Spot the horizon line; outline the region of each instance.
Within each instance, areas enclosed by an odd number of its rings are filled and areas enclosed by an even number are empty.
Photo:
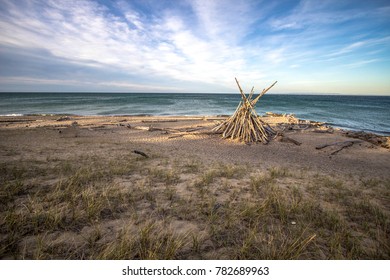
[[[148,92],[126,91],[0,91],[0,94],[9,93],[53,93],[57,94],[66,93],[74,93],[79,94],[83,93],[88,94],[100,93],[117,94],[230,94],[241,94],[238,92],[175,92]],[[355,93],[338,93],[316,92],[271,92],[266,95],[314,95],[349,96],[389,96],[390,98],[390,93],[379,94],[377,93],[369,94],[371,93],[361,93],[363,94]]]

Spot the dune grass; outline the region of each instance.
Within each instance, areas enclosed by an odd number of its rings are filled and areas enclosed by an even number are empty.
[[[205,164],[197,160],[176,159],[172,160],[162,157],[140,158],[128,152],[115,160],[106,161],[96,156],[62,160],[52,157],[45,163],[0,164],[0,258],[5,259],[388,259],[390,255],[390,228],[389,181],[368,179],[338,178],[304,172],[297,173],[285,168],[272,168],[268,169],[221,163]]]

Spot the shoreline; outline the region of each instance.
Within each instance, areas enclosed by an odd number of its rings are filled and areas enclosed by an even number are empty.
[[[222,114],[216,115],[176,115],[172,114],[166,115],[140,114],[123,114],[101,115],[86,115],[63,113],[53,114],[18,114],[0,115],[0,122],[7,122],[7,118],[15,118],[14,122],[19,122],[18,118],[22,119],[24,117],[28,118],[35,117],[70,117],[101,118],[108,117],[106,118],[115,117],[144,117],[167,118],[220,118],[218,117],[226,118],[231,116],[229,115]],[[381,137],[390,137],[390,131],[378,131],[369,129],[363,130],[356,129],[345,126],[334,124],[327,122],[322,122],[312,119],[301,119],[297,119],[302,122],[313,123],[320,123],[324,125],[332,127],[335,129],[342,130],[345,132],[365,133],[370,134]],[[281,116],[292,116],[296,118],[294,114],[286,114],[267,112],[263,115],[260,115],[260,118],[267,118],[267,114],[271,114]]]
[[[342,131],[317,122],[297,120],[293,115],[268,114],[263,120],[269,123],[279,134],[266,145],[244,143],[225,139],[209,131],[225,117],[143,116],[57,116],[0,117],[0,180],[3,184],[0,190],[0,259],[389,259],[390,251],[384,244],[390,243],[390,155],[388,138]]]
[[[139,114],[97,115],[60,114],[29,114],[25,115],[20,115],[0,116],[0,124],[4,123],[8,126],[6,123],[25,123],[28,125],[33,124],[34,121],[45,121],[38,118],[43,118],[50,122],[55,121],[60,122],[73,119],[89,119],[93,120],[100,119],[110,119],[114,120],[118,118],[128,118],[132,119],[145,118],[145,119],[149,118],[159,120],[169,119],[184,120],[197,120],[201,119],[220,120],[230,117],[230,115],[161,115]],[[272,125],[276,123],[283,123],[307,125],[313,125],[327,129],[336,130],[350,137],[366,140],[376,145],[380,145],[383,147],[390,149],[390,132],[378,133],[372,131],[356,130],[332,125],[328,123],[314,120],[309,120],[296,118],[294,114],[282,114],[270,112],[265,112],[267,113],[259,117]],[[374,139],[374,141],[370,141],[370,139]]]

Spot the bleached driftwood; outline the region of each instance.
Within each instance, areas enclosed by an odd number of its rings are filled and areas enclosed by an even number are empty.
[[[248,143],[255,142],[260,142],[267,144],[269,141],[276,133],[271,127],[260,119],[254,108],[259,99],[277,83],[275,82],[270,86],[262,91],[257,97],[253,99],[254,91],[254,87],[248,96],[245,95],[237,79],[235,79],[241,95],[242,99],[233,115],[214,128],[213,131],[221,133],[223,138],[238,139],[241,141]]]

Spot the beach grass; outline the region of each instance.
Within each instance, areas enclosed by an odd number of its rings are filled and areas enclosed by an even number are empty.
[[[339,177],[275,167],[266,169],[242,164],[226,164],[222,162],[205,163],[201,161],[159,156],[144,159],[126,151],[121,157],[109,160],[95,155],[63,159],[48,156],[43,162],[29,161],[8,163],[0,165],[0,258],[5,259],[386,259],[390,258],[390,231],[389,180]]]

